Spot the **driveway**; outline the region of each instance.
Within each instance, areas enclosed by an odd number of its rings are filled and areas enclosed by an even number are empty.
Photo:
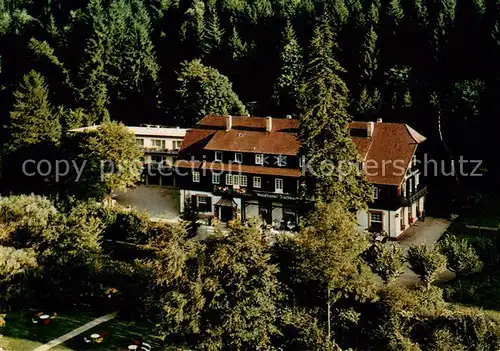
[[[178,218],[180,214],[180,199],[179,190],[175,188],[171,188],[150,186],[141,185],[133,189],[129,189],[125,192],[118,192],[114,195],[114,199],[123,206],[129,206],[147,212],[152,218],[159,219],[174,220]]]
[[[429,247],[433,246],[445,232],[452,222],[446,219],[431,217],[427,217],[425,222],[418,222],[406,232],[402,239],[395,243],[389,243],[389,245],[398,245],[402,247],[406,256],[408,249],[413,245],[425,244]],[[418,284],[420,281],[417,275],[407,267],[405,271],[396,281],[401,284],[406,285],[411,285]],[[438,278],[438,280],[443,281],[453,279],[454,275],[449,270],[445,270]]]

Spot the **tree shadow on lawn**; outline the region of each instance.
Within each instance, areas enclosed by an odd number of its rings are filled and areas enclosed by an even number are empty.
[[[34,325],[31,320],[36,310],[28,310],[21,312],[8,313],[5,319],[6,323],[5,326],[0,328],[0,334],[4,336],[2,342],[6,344],[7,350],[12,351],[23,351],[31,350],[35,347],[39,346],[59,337],[89,322],[97,317],[95,314],[82,312],[76,313],[59,313],[55,319],[51,320],[50,324],[46,325],[39,323]]]
[[[155,325],[145,322],[137,322],[115,319],[99,325],[67,341],[59,347],[52,349],[55,351],[66,350],[68,349],[80,351],[92,350],[107,351],[111,351],[126,350],[129,345],[133,344],[135,340],[141,340],[151,345],[152,350],[159,350],[164,349],[163,343],[160,338],[152,334]],[[106,332],[103,343],[88,344],[84,342],[84,337],[90,338],[90,334],[101,334],[101,332]]]

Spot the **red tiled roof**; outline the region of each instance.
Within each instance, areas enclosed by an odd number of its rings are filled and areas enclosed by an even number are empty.
[[[213,130],[194,129],[190,129],[186,134],[185,138],[183,139],[180,151],[182,152],[183,151],[194,146],[199,143],[202,143],[203,141],[207,142],[211,139],[208,138],[217,132]],[[203,145],[200,145],[200,149],[203,148]]]
[[[241,152],[289,155],[294,156],[298,153],[300,146],[296,133],[274,132],[246,131],[233,130],[229,131],[218,131],[205,147],[206,150],[237,151]]]
[[[227,172],[236,173],[249,174],[270,175],[292,177],[297,178],[301,176],[301,170],[299,169],[282,168],[272,167],[257,166],[233,164],[226,164],[217,162],[178,160],[175,164],[176,167],[181,168],[186,168],[208,170]]]
[[[423,142],[425,138],[406,124],[398,123],[388,123],[376,122],[374,126],[373,134],[371,138],[355,137],[352,138],[361,156],[364,159],[367,173],[367,179],[370,183],[389,185],[400,185],[404,178],[405,172],[410,163],[418,145]],[[352,129],[366,129],[369,122],[353,122],[348,126]]]
[[[266,125],[266,117],[235,116],[232,116],[232,128],[237,129],[245,128],[265,131]],[[299,127],[299,120],[296,118],[272,118],[272,132],[287,131],[295,129],[295,133]],[[226,122],[226,116],[212,115],[208,115],[199,121],[196,128],[209,128],[216,129],[225,128]]]
[[[271,154],[294,155],[298,153],[300,146],[297,136],[299,119],[283,119],[273,118],[272,123],[273,127],[271,132],[265,132],[266,118],[232,116],[232,127],[231,131],[225,131],[226,117],[209,115],[202,119],[195,128],[188,131],[182,145],[181,151],[193,148],[212,150],[230,151]],[[404,174],[416,150],[418,144],[423,142],[425,138],[406,124],[375,122],[373,126],[373,133],[371,137],[353,136],[352,139],[367,168],[367,180],[375,184],[400,185],[404,178]],[[231,165],[248,173],[279,175],[295,177],[300,177],[300,170],[254,166],[247,166]],[[368,122],[350,122],[349,129],[355,129],[368,130]]]

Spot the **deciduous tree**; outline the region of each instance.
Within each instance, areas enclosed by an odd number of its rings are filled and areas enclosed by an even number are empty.
[[[362,253],[366,250],[367,244],[366,238],[358,232],[352,215],[337,203],[317,203],[314,213],[309,217],[299,235],[298,239],[303,251],[299,269],[305,277],[318,284],[317,291],[323,291],[328,333],[328,340],[331,336],[331,310],[333,305],[341,299],[352,299],[360,301],[366,301],[374,297],[374,286],[373,277],[368,267],[362,258]]]
[[[178,77],[180,86],[177,91],[179,94],[179,109],[184,117],[184,122],[188,125],[192,125],[207,114],[220,114],[225,115],[229,114],[240,115],[244,115],[248,112],[245,107],[236,94],[232,89],[232,85],[228,78],[220,73],[215,69],[210,67],[204,66],[200,60],[182,63],[182,69]]]
[[[394,245],[390,247],[380,243],[376,243],[370,247],[365,257],[369,265],[375,273],[379,275],[386,284],[390,283],[404,272],[405,266],[405,260],[402,248]]]
[[[439,252],[436,248],[429,248],[424,244],[420,245],[414,245],[409,248],[407,259],[411,269],[417,274],[429,290],[431,282],[437,277],[437,275],[445,269],[446,261],[446,257]]]

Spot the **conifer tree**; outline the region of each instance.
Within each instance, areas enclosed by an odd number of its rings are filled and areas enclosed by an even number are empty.
[[[302,94],[303,114],[301,119],[300,138],[302,145],[301,153],[305,154],[309,179],[308,191],[326,202],[336,200],[348,208],[360,208],[365,206],[371,195],[370,187],[358,171],[357,164],[359,157],[349,133],[348,124],[351,119],[347,111],[348,102],[347,100],[348,90],[344,82],[339,75],[345,71],[335,59],[335,45],[332,40],[333,35],[326,20],[315,29],[311,45],[311,56],[306,73],[306,81],[301,90]]]
[[[232,53],[232,57],[234,61],[239,61],[245,57],[248,53],[248,46],[246,42],[242,39],[238,31],[234,25],[233,27],[233,31],[229,42],[229,46]]]
[[[215,4],[212,4],[208,10],[208,19],[206,25],[204,38],[203,43],[203,51],[205,55],[207,55],[219,49],[222,43],[224,35],[224,30],[220,24],[219,18]]]
[[[404,15],[404,13],[399,0],[389,0],[387,4],[386,5],[384,13],[386,20],[386,22],[389,27],[390,30],[391,28],[394,32],[399,25],[400,25]]]
[[[93,34],[87,42],[84,54],[84,58],[80,70],[81,89],[79,96],[80,101],[85,103],[88,108],[94,116],[94,122],[105,122],[110,120],[108,109],[109,102],[108,89],[108,76],[106,70],[107,51],[109,48],[107,42],[107,32],[105,11],[101,0],[90,0],[88,7],[87,23],[93,29]]]
[[[49,95],[47,86],[43,77],[37,71],[29,71],[23,78],[14,94],[14,104],[13,109],[10,113],[10,120],[7,127],[10,139],[6,146],[7,151],[13,151],[25,147],[42,143],[58,143],[61,135],[61,126],[53,111],[49,101]]]
[[[194,0],[191,7],[185,12],[186,19],[181,26],[180,30],[181,38],[185,42],[190,46],[198,53],[203,44],[205,33],[205,11],[206,13],[205,3],[201,0]]]
[[[283,35],[283,48],[280,56],[281,60],[281,65],[280,74],[274,88],[274,99],[283,112],[288,113],[295,113],[297,110],[297,103],[299,96],[300,86],[304,68],[302,52],[301,48],[298,42],[293,28],[290,22],[288,22]]]
[[[360,63],[361,81],[365,84],[371,84],[378,68],[378,51],[377,44],[378,36],[372,25],[368,30],[365,35],[364,40],[361,46],[361,65]]]

